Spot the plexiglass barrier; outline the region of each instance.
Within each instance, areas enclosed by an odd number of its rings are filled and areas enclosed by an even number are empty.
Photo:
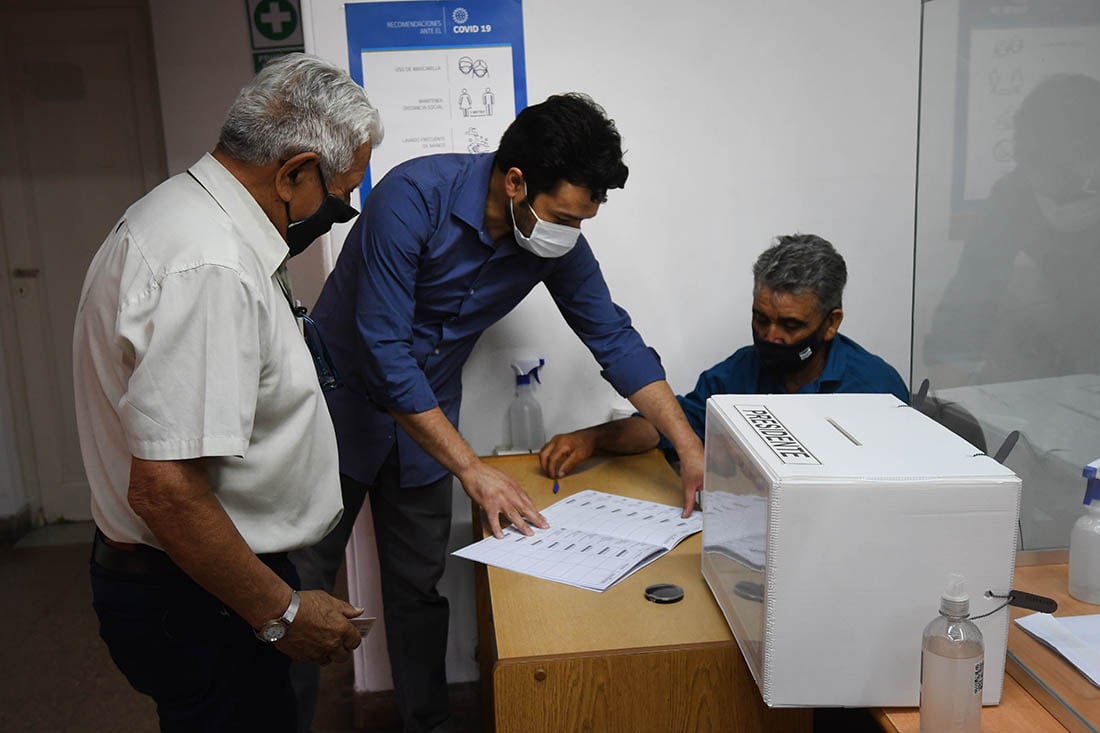
[[[1073,522],[1084,512],[1082,467],[1100,455],[1100,4],[1094,0],[932,0],[924,4],[923,20],[913,339],[914,394],[927,390],[919,406],[1021,475],[1023,491],[1019,537],[1021,551],[1066,547]]]

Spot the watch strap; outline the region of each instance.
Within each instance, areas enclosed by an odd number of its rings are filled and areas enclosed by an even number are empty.
[[[281,640],[286,634],[295,619],[300,606],[300,596],[296,590],[291,589],[291,600],[287,608],[279,618],[267,621],[254,633],[261,640],[269,643]]]
[[[297,590],[291,589],[291,601],[286,610],[282,615],[279,620],[289,627],[293,622],[296,616],[300,606],[300,596]]]

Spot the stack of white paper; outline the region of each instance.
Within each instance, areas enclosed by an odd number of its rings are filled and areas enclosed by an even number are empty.
[[[701,513],[695,512],[687,520],[680,517],[681,508],[586,489],[541,511],[552,527],[544,531],[533,526],[534,536],[527,537],[511,526],[504,530],[503,540],[489,537],[452,553],[457,556],[526,574],[591,590],[602,591],[669,551],[685,538],[701,530]]]
[[[1057,617],[1043,613],[1037,613],[1017,619],[1016,623],[1026,631],[1056,651],[1071,663],[1096,686],[1100,687],[1100,614],[1079,616]]]

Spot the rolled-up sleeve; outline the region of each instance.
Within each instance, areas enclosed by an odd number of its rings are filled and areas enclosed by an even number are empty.
[[[435,212],[413,182],[399,176],[390,176],[371,192],[357,230],[359,247],[363,259],[356,303],[356,327],[363,346],[365,380],[371,398],[385,409],[403,413],[419,413],[436,407],[439,402],[413,352],[416,281],[421,250],[434,228]]]
[[[583,235],[572,251],[560,259],[546,281],[546,286],[567,323],[592,353],[602,368],[601,374],[622,396],[627,397],[648,384],[665,378],[665,372],[656,351],[646,345],[639,333],[633,328],[629,315],[613,301],[599,265]]]

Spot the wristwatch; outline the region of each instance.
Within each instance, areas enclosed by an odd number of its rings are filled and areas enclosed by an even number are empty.
[[[267,621],[256,632],[256,637],[265,642],[274,643],[284,638],[295,618],[300,604],[300,597],[297,591],[292,589],[290,604],[280,618]]]

